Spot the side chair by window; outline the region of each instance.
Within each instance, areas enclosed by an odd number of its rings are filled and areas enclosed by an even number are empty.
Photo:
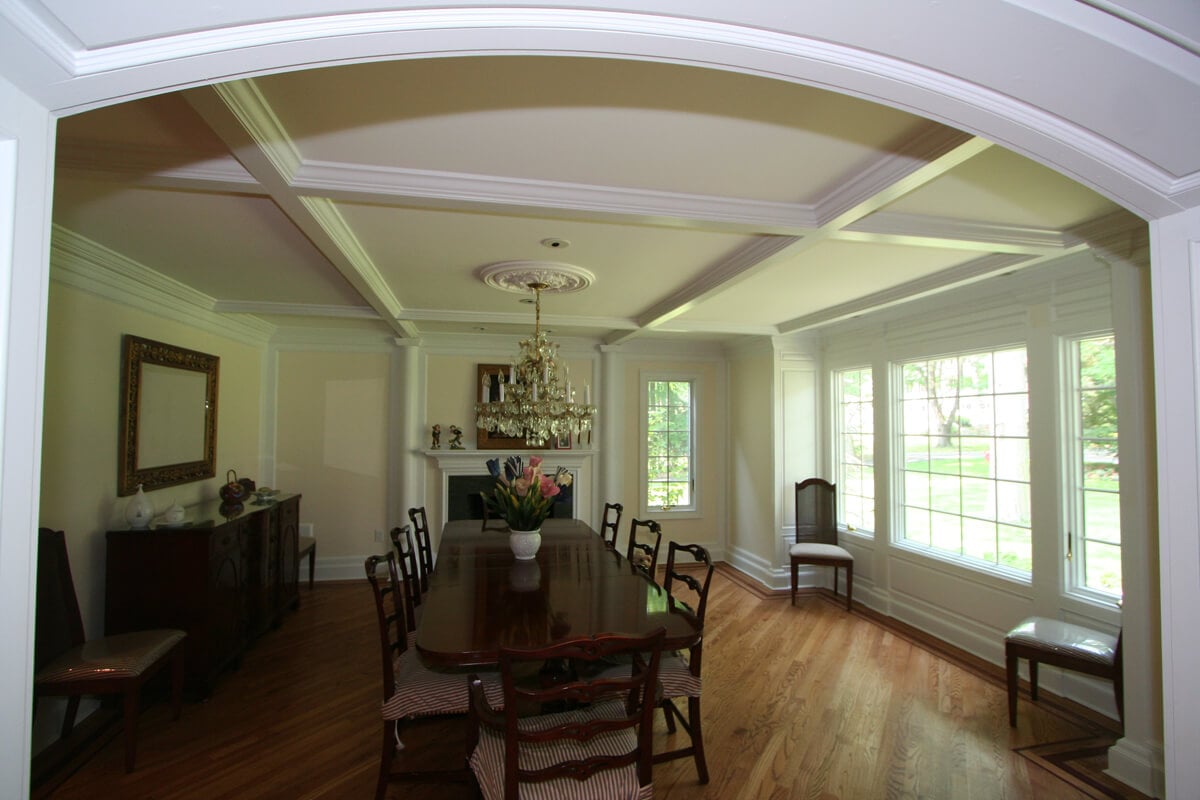
[[[632,519],[629,534],[629,539],[626,556],[627,560],[634,566],[646,573],[651,580],[655,579],[662,533],[660,524],[653,520],[644,520]],[[639,529],[644,529],[645,533],[639,539]]]
[[[437,782],[470,780],[466,767],[447,770],[422,769],[399,771],[392,769],[397,750],[402,749],[401,726],[420,718],[466,714],[469,705],[467,677],[460,673],[434,671],[424,666],[414,649],[410,649],[403,595],[403,585],[397,566],[397,553],[393,549],[385,554],[368,556],[364,563],[365,574],[372,591],[376,610],[380,642],[383,685],[381,712],[383,723],[382,752],[375,800],[384,800],[389,782],[400,781]],[[490,703],[503,704],[503,692],[496,673],[487,673],[481,679],[481,686]]]
[[[408,513],[413,529],[417,550],[420,574],[421,593],[429,592],[429,579],[433,569],[432,547],[425,506],[408,509]]]
[[[668,731],[674,734],[676,719],[688,734],[692,743],[689,747],[654,754],[655,763],[691,756],[694,760],[700,784],[709,782],[702,735],[701,712],[701,673],[704,623],[709,589],[714,569],[712,558],[705,548],[696,544],[679,544],[670,540],[663,588],[667,592],[670,612],[685,614],[702,636],[687,652],[686,658],[681,652],[664,653],[660,668],[661,703]],[[688,711],[686,720],[672,700],[685,697],[688,703]]]
[[[1038,698],[1038,663],[1042,663],[1098,677],[1112,681],[1119,720],[1124,724],[1123,671],[1123,629],[1115,636],[1082,626],[1050,618],[1033,616],[1024,620],[1007,633],[1005,643],[1007,688],[1010,726],[1016,727],[1018,691],[1018,665],[1020,657],[1028,660],[1031,699],[1036,702]]]
[[[482,681],[473,674],[470,679],[470,708],[467,747],[469,765],[485,800],[515,800],[519,798],[603,798],[607,800],[639,800],[652,797],[652,732],[656,690],[665,631],[661,628],[646,637],[635,637],[607,634],[569,639],[536,650],[501,649],[498,657],[503,688],[504,712],[491,708]],[[514,677],[548,660],[584,664],[625,658],[627,664],[620,676],[575,679],[545,687],[520,685]],[[557,708],[569,702],[566,710],[521,717],[521,709]]]
[[[612,549],[616,548],[619,526],[623,510],[623,505],[619,503],[605,503],[603,515],[599,533],[606,545]]]
[[[798,567],[802,564],[834,567],[834,594],[837,595],[837,580],[838,570],[844,568],[846,572],[846,610],[851,611],[854,557],[837,543],[836,493],[834,484],[819,478],[810,478],[795,484],[795,544],[789,549],[791,577],[791,602],[795,604],[798,585]]]
[[[64,532],[40,527],[39,534],[36,611],[34,698],[45,696],[67,696],[68,700],[61,735],[66,738],[72,731],[82,695],[122,694],[123,704],[126,773],[134,770],[136,755],[137,726],[143,685],[166,665],[171,665],[173,715],[176,720],[180,716],[185,675],[185,631],[172,629],[145,630],[86,640],[82,618],[70,568]]]

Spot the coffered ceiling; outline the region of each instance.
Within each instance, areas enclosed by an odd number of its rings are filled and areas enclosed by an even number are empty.
[[[130,259],[191,289],[216,311],[255,317],[281,329],[333,327],[389,337],[418,338],[446,332],[507,334],[527,330],[532,311],[515,296],[486,286],[478,277],[485,266],[506,260],[573,264],[595,275],[589,289],[544,298],[543,317],[559,336],[582,336],[612,343],[665,336],[716,339],[795,332],[1005,271],[1032,267],[1088,247],[1113,231],[1144,224],[1096,192],[989,141],[883,105],[785,81],[666,63],[548,56],[491,56],[390,61],[290,72],[157,96],[65,117],[60,121],[54,211],[57,240]]]

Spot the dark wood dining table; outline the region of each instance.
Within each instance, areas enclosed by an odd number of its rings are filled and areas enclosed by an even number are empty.
[[[585,523],[572,519],[549,519],[542,525],[542,545],[533,561],[516,561],[509,547],[507,531],[495,523],[483,530],[480,520],[454,520],[445,525],[416,637],[416,647],[423,660],[431,666],[448,668],[496,665],[500,647],[540,648],[566,638],[603,633],[643,635],[665,627],[667,649],[678,649],[694,644],[700,634],[685,614],[675,612],[664,590],[612,549]]]

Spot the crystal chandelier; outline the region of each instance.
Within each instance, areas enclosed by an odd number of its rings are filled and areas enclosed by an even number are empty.
[[[533,337],[519,341],[520,353],[506,372],[500,372],[498,397],[493,397],[490,388],[491,376],[485,376],[481,391],[481,401],[476,404],[477,427],[495,431],[509,437],[523,437],[528,445],[539,447],[562,436],[591,430],[596,410],[591,403],[591,385],[585,386],[584,402],[577,404],[568,369],[564,364],[561,373],[557,344],[550,341],[540,327],[540,292],[548,286],[541,282],[532,282],[526,285],[535,294],[535,328]]]

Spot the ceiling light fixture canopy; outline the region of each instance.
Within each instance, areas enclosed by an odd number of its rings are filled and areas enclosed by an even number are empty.
[[[497,431],[508,437],[523,437],[529,446],[541,447],[563,435],[568,436],[592,429],[596,408],[591,402],[591,384],[585,384],[583,404],[576,402],[576,391],[570,380],[569,367],[560,362],[557,343],[550,341],[540,326],[540,297],[547,284],[540,281],[532,281],[526,286],[535,296],[535,328],[533,336],[519,341],[520,351],[506,372],[500,373],[498,398],[491,398],[489,375],[481,386],[481,400],[476,406],[478,428]]]

